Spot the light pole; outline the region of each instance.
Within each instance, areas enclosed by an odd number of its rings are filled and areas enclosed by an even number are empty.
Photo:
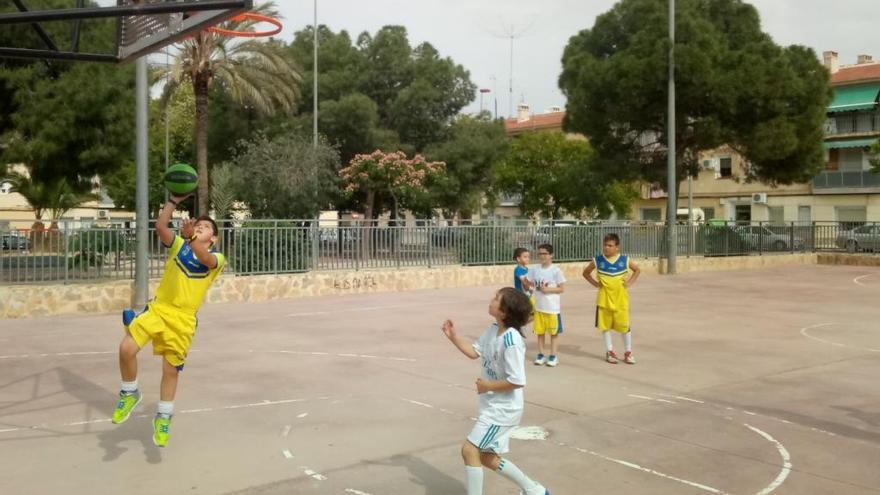
[[[667,274],[676,274],[676,253],[677,247],[676,224],[676,202],[677,198],[676,177],[676,125],[675,116],[675,74],[674,49],[675,41],[675,0],[669,0],[669,38],[670,42],[669,53],[668,84],[668,126],[667,131],[668,137],[667,190],[668,199],[667,206]]]
[[[314,16],[313,21],[313,102],[313,145],[315,149],[317,149],[318,143],[318,36],[317,13],[317,0],[314,0],[314,5],[313,12]]]
[[[486,93],[490,93],[491,91],[492,90],[486,88],[482,88],[479,90],[480,94],[480,115],[482,115],[484,107],[483,104],[483,95]]]

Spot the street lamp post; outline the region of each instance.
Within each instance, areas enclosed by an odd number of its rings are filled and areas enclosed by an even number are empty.
[[[669,0],[669,38],[670,42],[669,53],[668,84],[668,127],[667,131],[668,145],[667,178],[667,270],[667,274],[676,274],[676,253],[677,247],[676,224],[676,202],[677,198],[676,175],[676,143],[675,138],[676,134],[675,107],[675,69],[674,56],[675,34],[675,0]]]
[[[318,143],[318,36],[317,13],[317,0],[314,0],[313,16],[313,145],[315,149],[317,149]]]
[[[491,90],[487,88],[482,88],[479,90],[480,94],[480,115],[482,115],[484,109],[483,102],[483,95],[491,92]]]

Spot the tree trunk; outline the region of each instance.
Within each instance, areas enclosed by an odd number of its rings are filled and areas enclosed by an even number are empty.
[[[209,87],[207,75],[198,75],[193,82],[196,107],[196,144],[198,179],[198,215],[200,216],[208,214],[210,200],[208,162],[208,91]]]
[[[370,259],[373,234],[372,224],[373,222],[373,214],[375,199],[375,191],[368,189],[364,215],[365,215],[364,227],[361,230],[361,235],[362,257],[365,262]]]

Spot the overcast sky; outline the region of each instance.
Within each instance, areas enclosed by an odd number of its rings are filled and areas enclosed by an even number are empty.
[[[412,45],[427,41],[470,71],[472,80],[480,87],[497,90],[499,116],[507,114],[510,57],[508,33],[512,30],[518,36],[514,42],[513,79],[514,105],[522,100],[530,104],[533,111],[541,112],[553,105],[564,106],[564,99],[557,85],[562,52],[570,36],[593,25],[595,17],[614,6],[613,0],[318,0],[318,21],[336,31],[346,29],[354,36],[365,30],[374,32],[383,25],[396,24],[407,27]],[[780,44],[801,44],[811,47],[821,56],[821,51],[834,50],[840,54],[842,64],[854,63],[858,54],[866,53],[880,58],[880,31],[876,28],[880,14],[880,0],[751,0],[760,12],[764,29]],[[278,0],[278,4],[285,18],[285,39],[290,39],[294,31],[312,23],[312,0]],[[485,108],[492,109],[494,96],[490,95],[484,100]],[[477,110],[478,100],[466,110]]]

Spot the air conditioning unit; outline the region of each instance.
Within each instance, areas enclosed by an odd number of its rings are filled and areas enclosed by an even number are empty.
[[[98,219],[109,219],[109,211],[105,209],[102,209],[97,211],[97,215]]]
[[[752,197],[752,203],[757,204],[767,204],[767,193],[754,193]]]

